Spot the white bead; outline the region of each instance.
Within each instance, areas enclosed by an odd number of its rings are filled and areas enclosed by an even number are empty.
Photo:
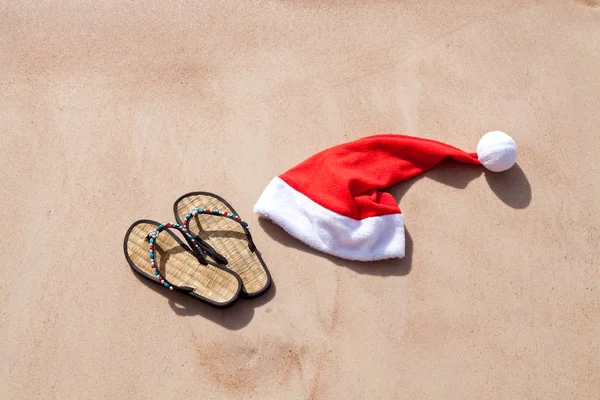
[[[173,290],[173,286],[169,286],[169,290]]]

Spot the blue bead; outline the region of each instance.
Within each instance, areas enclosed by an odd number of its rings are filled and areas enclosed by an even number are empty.
[[[203,213],[205,210],[201,208],[199,209],[198,210],[199,213]]]
[[[153,244],[154,242],[154,238],[151,238],[150,240],[150,244]]]
[[[191,214],[187,214],[185,217],[185,219],[190,219],[191,218]]]
[[[160,225],[156,228],[160,231],[163,230],[165,226],[161,224],[162,225]]]
[[[165,282],[162,284],[166,287],[167,287],[170,285],[166,282]]]
[[[154,259],[154,253],[152,252],[150,252],[150,258],[153,259]]]
[[[159,274],[158,270],[155,270],[154,273],[155,275],[159,275]]]

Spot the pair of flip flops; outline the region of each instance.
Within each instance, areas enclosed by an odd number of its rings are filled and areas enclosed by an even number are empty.
[[[124,241],[124,254],[133,271],[167,289],[185,293],[216,307],[223,308],[233,305],[240,297],[253,298],[267,291],[271,284],[271,276],[262,258],[253,241],[246,222],[242,219],[230,204],[217,195],[207,192],[193,192],[182,196],[176,200],[173,207],[176,223],[161,223],[146,219],[137,221],[128,228]]]

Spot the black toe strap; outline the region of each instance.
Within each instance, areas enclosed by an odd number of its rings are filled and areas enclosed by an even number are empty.
[[[177,286],[173,285],[170,287],[173,287],[175,291],[178,291],[186,294],[194,291],[194,288],[189,287],[185,286]]]
[[[242,227],[247,237],[249,247],[252,252],[256,252],[256,247],[252,239],[252,237],[248,229],[249,224],[236,214],[224,211],[211,209],[199,208],[192,208],[185,217],[184,225],[189,231],[189,223],[192,217],[198,214],[205,214],[229,218],[239,223]],[[197,236],[195,236],[196,241],[202,245],[202,248],[206,250],[207,254],[218,260],[223,264],[227,264],[227,260],[213,249],[210,245]]]
[[[194,238],[186,227],[176,223],[174,224],[169,223],[159,225],[146,236],[146,238],[150,243],[149,256],[151,260],[153,273],[157,276],[160,283],[171,290],[187,293],[192,292],[194,288],[183,286],[177,286],[166,280],[157,267],[155,259],[155,251],[154,246],[157,238],[162,231],[169,229],[175,229],[181,232],[190,247],[182,245],[185,249],[196,257],[201,264],[208,265],[208,262],[205,257],[206,252]]]

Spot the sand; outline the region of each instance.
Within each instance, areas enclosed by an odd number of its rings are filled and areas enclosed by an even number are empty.
[[[600,399],[599,179],[600,9],[599,1],[415,1],[325,1],[5,2],[0,5],[0,198],[2,273],[0,284],[0,399]],[[520,150],[518,165],[504,174],[487,174],[479,168],[447,163],[423,176],[392,189],[406,218],[408,246],[406,259],[364,264],[337,259],[310,250],[274,225],[257,219],[252,207],[270,179],[318,151],[335,144],[378,133],[401,133],[438,139],[471,151],[484,132],[500,129],[515,137]],[[140,217],[171,222],[173,200],[194,190],[211,190],[229,200],[246,220],[272,273],[275,285],[264,297],[221,311],[139,279],[126,264],[121,243],[128,226]]]

